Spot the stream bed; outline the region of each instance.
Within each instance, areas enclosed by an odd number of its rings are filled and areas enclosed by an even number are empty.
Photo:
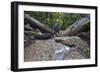
[[[38,61],[44,61],[59,60],[63,60],[78,59],[85,59],[86,57],[82,54],[80,50],[74,47],[70,47],[62,44],[60,43],[55,42],[55,40],[53,39],[49,39],[47,40],[36,40],[30,45],[25,48],[24,49],[24,60],[25,62]]]

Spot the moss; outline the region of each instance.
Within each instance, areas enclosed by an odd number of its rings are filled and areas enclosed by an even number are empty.
[[[32,32],[33,35],[39,35],[39,33],[37,32]]]

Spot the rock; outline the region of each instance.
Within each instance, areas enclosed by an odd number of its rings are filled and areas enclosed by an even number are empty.
[[[81,51],[85,53],[84,55],[87,57],[90,57],[90,52],[89,54],[90,50],[90,47],[87,43],[87,42],[81,39],[80,40],[78,39],[69,39],[62,42],[62,44],[69,46],[71,46],[81,50]],[[88,53],[87,51],[88,49]]]
[[[86,59],[86,57],[79,51],[80,50],[75,48],[77,47],[70,47],[70,49],[67,47],[64,48],[65,45],[64,44],[55,42],[55,40],[53,39],[49,39],[45,40],[35,40],[35,42],[28,46],[24,49],[24,62],[40,61],[49,61],[54,60],[52,61],[57,60],[68,60],[72,59],[70,60],[77,59]]]
[[[67,46],[74,47],[77,49],[81,50],[84,54],[86,57],[90,57],[90,52],[89,54],[90,50],[89,51],[90,47],[88,43],[79,37],[73,36],[69,36],[71,37],[59,37],[55,39],[55,41],[63,44]],[[89,49],[87,49],[87,48],[88,48]],[[88,50],[88,53],[87,51]]]

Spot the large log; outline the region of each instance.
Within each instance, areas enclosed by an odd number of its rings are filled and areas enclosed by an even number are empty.
[[[69,37],[65,36],[61,36],[63,37],[56,37],[54,38],[56,42],[60,43],[67,40],[72,39],[80,39],[80,37],[76,36],[69,36],[71,37],[67,36]],[[73,46],[71,45],[66,45],[69,46]]]
[[[32,35],[32,36],[36,35],[40,35],[41,33],[40,32],[28,31],[25,30],[24,33],[24,35]]]
[[[37,20],[35,18],[31,17],[30,16],[25,14],[24,17],[25,24],[26,23],[31,24],[29,25],[33,28],[36,28],[40,30],[41,32],[54,34],[55,33],[54,30],[53,30],[44,24],[43,24]]]
[[[45,39],[49,39],[53,37],[52,34],[45,33],[47,34],[38,32],[30,31],[24,31],[24,34],[28,36],[28,35],[34,37],[34,39],[45,40]]]
[[[45,34],[35,35],[34,38],[40,40],[44,40],[51,39],[53,36],[51,34],[47,34],[43,33]]]
[[[79,34],[77,35],[85,40],[89,41],[90,39],[90,31],[86,32],[77,33]]]
[[[90,30],[90,19],[88,18],[84,18],[80,19],[66,29],[66,30],[59,32],[59,36],[72,36],[76,35],[81,32],[83,32],[87,30]]]
[[[36,29],[34,29],[27,24],[28,25],[24,25],[24,30],[36,31],[34,30]]]

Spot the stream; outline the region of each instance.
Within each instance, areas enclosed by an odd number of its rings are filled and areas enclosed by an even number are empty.
[[[55,59],[58,60],[64,60],[65,54],[68,54],[70,52],[71,48],[68,46],[63,45],[62,47],[58,47],[58,49],[56,49],[54,55],[55,55]]]

